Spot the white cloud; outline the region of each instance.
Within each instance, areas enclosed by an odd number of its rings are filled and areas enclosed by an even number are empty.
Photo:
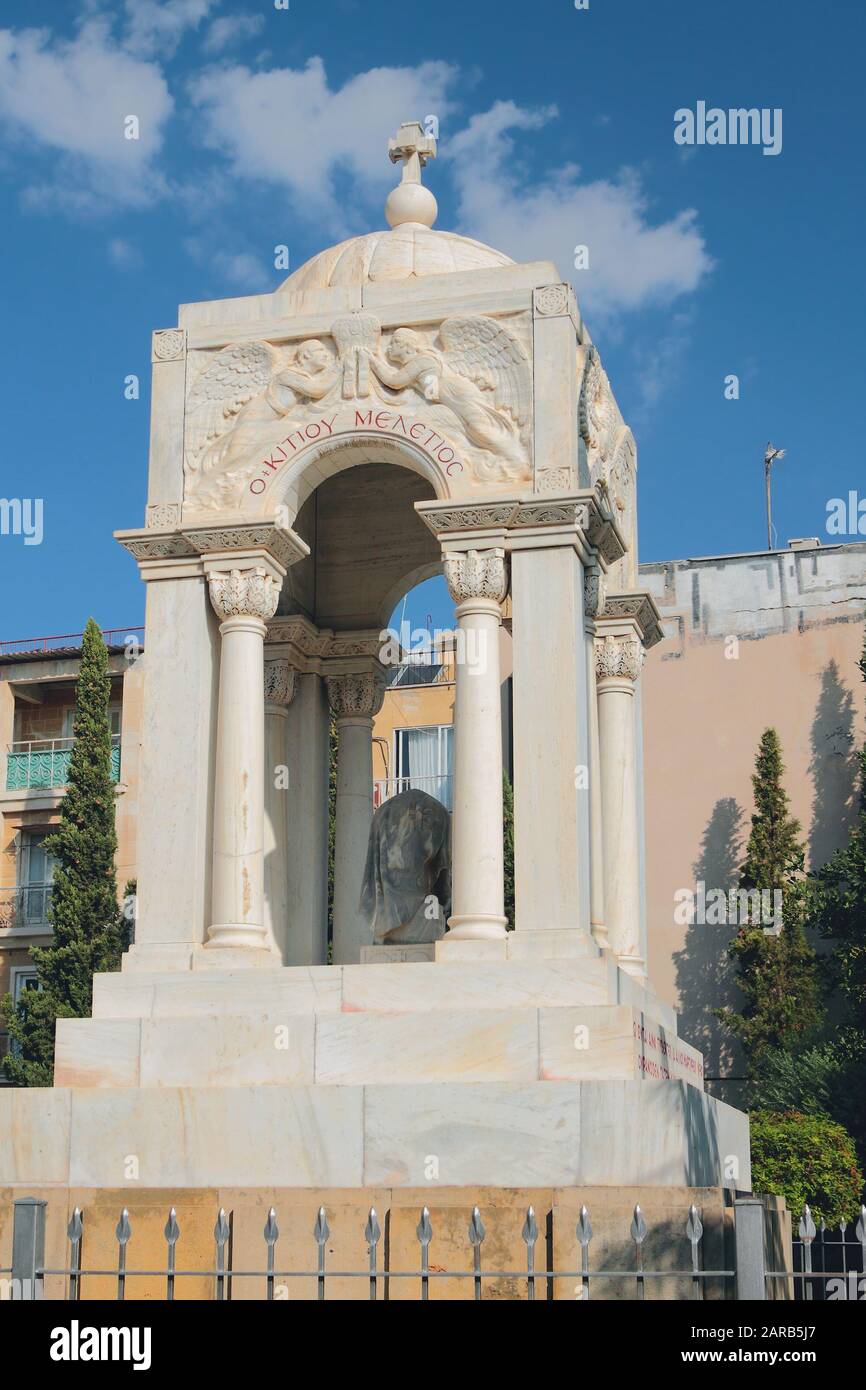
[[[195,29],[208,15],[220,0],[124,0],[127,23],[123,46],[131,53],[144,56],[153,56],[160,53],[168,57],[173,55],[188,29]]]
[[[265,19],[263,14],[241,14],[236,16],[222,16],[215,19],[210,25],[204,38],[202,46],[205,51],[211,53],[219,52],[231,44],[242,42],[258,34],[264,26]]]
[[[104,24],[93,20],[72,40],[53,39],[46,30],[0,31],[0,121],[20,143],[42,145],[57,156],[48,174],[25,189],[25,201],[34,207],[55,201],[80,212],[115,203],[138,205],[150,202],[161,182],[154,165],[174,103],[159,67],[126,53],[112,41]],[[133,114],[139,122],[139,139],[125,139],[125,121]]]
[[[624,313],[655,304],[667,304],[696,288],[712,266],[694,209],[681,211],[668,220],[654,224],[649,221],[648,202],[637,173],[625,169],[617,178],[582,182],[579,169],[570,164],[533,181],[515,161],[514,131],[537,131],[557,115],[554,109],[530,110],[502,101],[469,121],[468,126],[447,143],[447,160],[458,190],[460,225],[464,231],[522,261],[553,259],[564,278],[573,281],[582,306],[595,323],[612,323]],[[589,269],[574,270],[574,248],[580,244],[589,247]]]
[[[183,244],[186,251],[197,264],[213,268],[215,280],[228,283],[240,289],[250,292],[261,292],[272,291],[284,276],[277,272],[272,265],[268,266],[261,258],[248,251],[231,252],[205,244],[200,238],[186,238]]]
[[[211,68],[192,80],[190,88],[193,101],[202,114],[204,142],[229,154],[235,175],[283,186],[296,195],[311,219],[327,220],[330,234],[344,229],[362,209],[343,208],[336,195],[335,179],[340,170],[349,172],[356,197],[363,206],[377,190],[383,191],[395,180],[386,158],[387,139],[403,120],[434,114],[441,120],[453,108],[447,94],[459,76],[457,68],[443,62],[426,62],[417,67],[370,69],[351,78],[339,89],[331,90],[322,59],[315,56],[303,70],[277,69],[256,73],[243,66]]]
[[[134,269],[142,264],[141,254],[135,246],[123,238],[114,238],[108,242],[108,255],[113,264],[121,269]]]

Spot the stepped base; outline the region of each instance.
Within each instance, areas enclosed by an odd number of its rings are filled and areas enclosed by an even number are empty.
[[[466,1187],[695,1186],[750,1185],[748,1117],[681,1081],[469,1083],[161,1088],[65,1088],[0,1091],[0,1186],[73,1186],[119,1188],[294,1187],[412,1187],[434,1192],[442,1185]]]

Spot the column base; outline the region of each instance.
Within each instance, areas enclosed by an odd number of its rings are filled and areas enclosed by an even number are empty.
[[[507,919],[503,916],[498,916],[483,914],[452,915],[448,920],[449,934],[451,940],[474,940],[479,941],[502,940],[507,937]]]
[[[642,957],[638,955],[632,955],[624,954],[615,956],[616,962],[620,969],[632,976],[645,982],[647,978],[647,968],[646,963]]]
[[[208,931],[208,939],[205,944],[205,949],[224,948],[250,949],[261,950],[274,948],[267,929],[263,926],[252,926],[241,923],[221,923],[211,925]]]

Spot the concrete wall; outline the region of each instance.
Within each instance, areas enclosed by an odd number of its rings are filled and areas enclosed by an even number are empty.
[[[649,653],[643,680],[646,782],[647,902],[651,980],[659,994],[681,1010],[680,1035],[704,1052],[707,1077],[738,1075],[742,1071],[711,1011],[735,1000],[726,948],[733,931],[729,926],[681,925],[674,920],[675,893],[703,880],[708,889],[735,887],[753,807],[751,779],[760,734],[772,724],[780,736],[793,812],[801,821],[810,864],[821,864],[844,839],[855,810],[855,752],[866,736],[866,692],[856,665],[861,654],[866,603],[866,544],[641,565],[641,584],[652,592],[664,616],[666,639]],[[740,1087],[708,1083],[708,1089],[736,1105]]]

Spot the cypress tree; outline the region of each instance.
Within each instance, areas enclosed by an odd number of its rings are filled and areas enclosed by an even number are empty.
[[[789,815],[789,799],[782,783],[784,768],[778,735],[774,728],[768,728],[762,736],[752,779],[755,806],[745,861],[741,869],[740,886],[747,889],[778,889],[783,891],[803,869],[804,851],[800,838],[801,828],[799,822]]]
[[[784,768],[778,735],[774,729],[767,729],[761,738],[753,781],[755,810],[740,879],[740,888],[781,894],[781,923],[777,915],[772,931],[761,920],[743,922],[727,951],[735,963],[737,983],[745,999],[742,1011],[718,1010],[718,1015],[745,1047],[749,1077],[754,1080],[768,1049],[793,1049],[814,1034],[820,1020],[818,966],[805,932],[810,900],[809,886],[803,878],[804,855],[799,822],[789,814],[789,800],[782,781]]]
[[[90,1016],[92,996],[92,978],[95,971],[118,970],[123,943],[123,921],[117,898],[116,873],[115,788],[111,770],[111,737],[108,713],[110,686],[107,650],[98,625],[90,618],[83,637],[74,732],[66,792],[61,803],[58,829],[45,842],[55,862],[50,918],[54,932],[49,945],[32,951],[40,989],[25,991],[16,1008],[8,995],[2,1005],[17,1055],[9,1054],[4,1068],[10,1081],[21,1086],[48,1086],[53,1082],[54,1025],[57,1018]]]

